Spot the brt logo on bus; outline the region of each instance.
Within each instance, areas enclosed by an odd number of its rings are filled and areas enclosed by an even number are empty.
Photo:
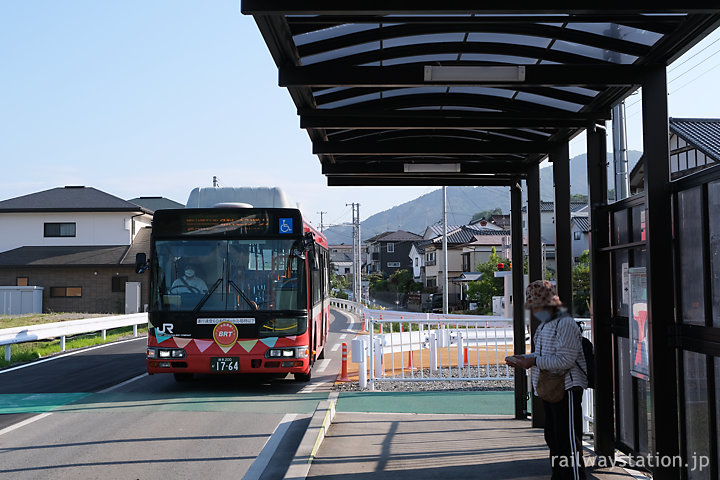
[[[230,322],[220,322],[213,328],[213,340],[221,347],[229,347],[235,344],[238,338],[238,331],[236,326]]]

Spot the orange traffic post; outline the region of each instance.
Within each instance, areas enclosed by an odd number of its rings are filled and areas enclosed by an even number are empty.
[[[413,352],[414,351],[410,350],[408,352],[408,361],[407,370],[413,371],[416,370],[413,363]]]
[[[339,382],[349,382],[350,380],[348,376],[347,369],[347,344],[343,342],[342,345],[342,363],[340,377],[336,380]]]
[[[362,317],[362,328],[360,333],[366,333],[365,320],[365,315],[363,312]]]
[[[464,364],[467,366],[469,364],[468,355],[468,347],[464,347]]]

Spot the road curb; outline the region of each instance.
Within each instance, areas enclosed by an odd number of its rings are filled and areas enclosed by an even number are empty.
[[[312,417],[309,425],[302,439],[288,470],[283,479],[290,480],[302,480],[306,479],[313,460],[322,443],[335,415],[337,399],[339,392],[332,392],[327,400],[321,401],[318,405]]]

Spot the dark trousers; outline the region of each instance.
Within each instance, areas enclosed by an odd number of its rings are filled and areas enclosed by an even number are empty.
[[[550,403],[543,401],[545,416],[545,425],[544,434],[545,440],[550,450],[550,457],[552,469],[552,480],[578,480],[585,479],[584,464],[582,457],[582,398],[583,392],[582,388],[576,387],[566,391],[563,399],[557,403]]]

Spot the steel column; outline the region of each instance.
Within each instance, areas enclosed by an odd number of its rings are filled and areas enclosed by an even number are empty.
[[[527,215],[526,219],[528,252],[528,276],[530,282],[545,278],[542,269],[542,249],[541,226],[539,165],[536,164],[528,169],[527,183]],[[532,416],[532,427],[541,428],[545,426],[545,417],[542,402],[535,396],[531,394]],[[531,350],[535,351],[535,335],[539,322],[531,316]]]
[[[563,143],[550,153],[550,160],[553,164],[555,224],[555,246],[556,278],[558,295],[572,315],[572,254],[570,224],[570,184],[569,161],[569,143]]]
[[[596,378],[594,414],[594,430],[595,450],[598,456],[613,457],[615,446],[614,427],[615,423],[614,408],[613,374],[614,370],[613,341],[610,318],[611,314],[611,269],[609,252],[601,250],[609,245],[610,233],[609,217],[606,210],[608,193],[607,174],[607,160],[606,131],[603,125],[587,131],[587,170],[590,207],[590,252],[591,324],[596,356]]]
[[[643,142],[645,161],[645,187],[647,218],[647,264],[648,348],[649,352],[652,432],[656,444],[648,446],[651,452],[658,451],[661,455],[674,456],[679,454],[678,412],[678,381],[683,378],[676,375],[676,350],[672,347],[669,335],[675,324],[673,313],[675,307],[671,265],[673,256],[672,239],[672,223],[668,217],[672,204],[671,199],[669,161],[669,143],[667,99],[667,78],[665,68],[657,68],[642,85]],[[677,467],[653,469],[654,478],[659,480],[679,477],[680,471]]]
[[[511,239],[512,285],[513,324],[514,346],[514,354],[526,354],[525,331],[525,319],[523,275],[523,245],[522,222],[522,188],[520,182],[510,188],[511,200]],[[527,379],[525,370],[521,368],[515,368],[515,419],[527,419]]]

